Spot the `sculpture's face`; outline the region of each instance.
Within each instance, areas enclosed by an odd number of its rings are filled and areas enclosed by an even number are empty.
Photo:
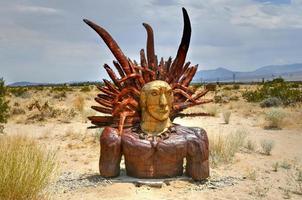
[[[168,119],[169,117],[172,106],[173,100],[173,94],[172,89],[168,83],[167,82],[156,80],[158,81],[153,81],[146,84],[142,89],[141,101],[143,109],[147,112],[150,116],[159,121],[163,121]]]

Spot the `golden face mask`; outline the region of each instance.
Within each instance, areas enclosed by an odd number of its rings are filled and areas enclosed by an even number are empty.
[[[142,115],[146,115],[147,114],[149,115],[156,120],[161,121],[167,120],[169,117],[173,102],[173,94],[172,89],[169,84],[163,81],[157,80],[158,81],[153,81],[146,84],[142,89],[141,95],[140,98],[142,110]]]

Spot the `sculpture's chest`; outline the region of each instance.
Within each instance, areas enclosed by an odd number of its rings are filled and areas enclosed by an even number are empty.
[[[149,140],[141,139],[134,133],[130,134],[125,134],[122,138],[122,149],[124,156],[141,160],[145,159],[146,160],[156,156],[157,159],[170,160],[176,160],[181,159],[186,156],[187,146],[187,141],[183,135],[173,134],[168,138],[164,140]]]

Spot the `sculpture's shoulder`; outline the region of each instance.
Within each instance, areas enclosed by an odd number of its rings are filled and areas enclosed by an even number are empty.
[[[188,140],[206,140],[206,141],[208,140],[207,133],[203,128],[197,127],[188,127],[179,125],[175,125],[176,132],[184,135],[187,139]]]
[[[110,127],[105,127],[100,137],[101,144],[102,142],[106,142],[109,143],[114,142],[121,139],[120,138],[120,137],[118,133],[118,130],[114,128]]]

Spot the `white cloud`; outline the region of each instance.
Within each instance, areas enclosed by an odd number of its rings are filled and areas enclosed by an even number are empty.
[[[48,7],[37,6],[21,5],[16,5],[15,7],[16,11],[20,12],[31,13],[48,14],[55,14],[61,12],[57,9],[56,9]]]

